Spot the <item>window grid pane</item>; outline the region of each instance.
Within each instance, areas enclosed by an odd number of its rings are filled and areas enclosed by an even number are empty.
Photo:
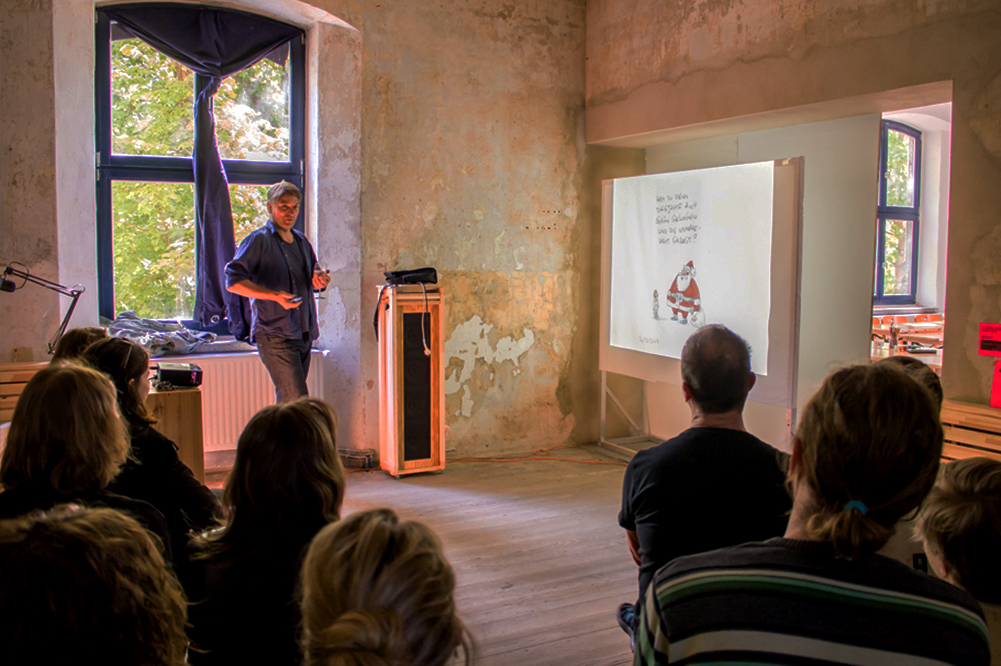
[[[193,311],[196,285],[194,244],[194,185],[183,183],[115,182],[112,191],[112,225],[114,261],[114,292],[115,314],[132,309],[139,317],[158,319],[189,319]]]
[[[193,149],[194,126],[193,117],[194,85],[194,72],[138,39],[112,41],[111,54],[112,100],[112,153],[129,155],[190,157]]]
[[[912,273],[913,223],[908,220],[886,219],[884,235],[883,292],[885,296],[898,295],[908,295],[912,293],[911,278]]]
[[[289,160],[289,88],[288,65],[283,67],[266,58],[251,67],[224,79],[214,101],[217,142],[221,158],[257,161],[285,162]]]
[[[905,133],[888,129],[887,136],[886,205],[891,206],[914,207],[914,187],[916,142],[915,138]]]
[[[237,247],[248,234],[267,223],[268,215],[266,205],[269,185],[230,185],[230,192],[233,216],[235,240]]]
[[[134,310],[143,318],[190,319],[193,311],[196,273],[193,197],[191,171],[194,131],[193,108],[198,75],[136,38],[120,39],[106,13],[97,10],[96,34],[109,48],[97,50],[97,135],[99,149],[98,208],[99,307],[101,315],[111,318],[121,311]],[[266,194],[269,184],[285,179],[301,185],[304,115],[304,39],[290,41],[286,66],[265,60],[225,80],[213,100],[220,156],[227,161],[236,243],[267,221]]]

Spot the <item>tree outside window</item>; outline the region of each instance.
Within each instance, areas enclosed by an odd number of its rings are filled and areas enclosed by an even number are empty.
[[[890,121],[883,121],[880,162],[880,197],[879,201],[874,299],[875,304],[916,304],[918,255],[921,136],[919,131],[906,125]]]
[[[193,108],[197,74],[137,38],[110,40],[111,29],[104,17],[104,43],[110,45],[106,76],[98,76],[99,101],[102,84],[110,95],[110,118],[102,124],[99,104],[98,135],[110,132],[111,155],[99,156],[99,228],[103,219],[111,234],[104,233],[101,276],[114,286],[102,289],[101,314],[109,318],[132,309],[141,318],[190,320],[194,309],[196,275],[194,187],[191,155],[194,138]],[[269,184],[284,179],[301,184],[301,170],[301,136],[293,137],[292,106],[292,76],[302,77],[301,39],[290,47],[301,55],[287,58],[285,66],[266,59],[225,79],[214,99],[217,146],[227,172],[237,243],[267,220],[266,195]]]

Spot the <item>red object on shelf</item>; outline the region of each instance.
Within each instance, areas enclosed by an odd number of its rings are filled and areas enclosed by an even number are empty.
[[[1001,408],[1001,360],[997,360],[994,364],[990,402],[990,407]]]
[[[990,356],[1001,356],[1001,324],[980,323],[979,328],[979,354]]]

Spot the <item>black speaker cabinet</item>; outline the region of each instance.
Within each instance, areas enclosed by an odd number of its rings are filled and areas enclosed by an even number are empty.
[[[411,473],[442,470],[444,466],[444,371],[441,326],[442,322],[442,295],[438,285],[400,285],[386,287],[378,307],[380,402],[380,467],[395,476]]]

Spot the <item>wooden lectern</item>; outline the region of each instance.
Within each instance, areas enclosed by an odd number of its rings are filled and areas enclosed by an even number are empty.
[[[387,286],[382,290],[378,310],[380,400],[379,405],[380,427],[380,467],[395,476],[418,472],[444,470],[444,370],[442,340],[442,294],[438,285],[410,285]]]
[[[198,387],[163,392],[151,391],[146,402],[146,408],[158,421],[155,428],[165,436],[174,441],[178,448],[178,456],[192,471],[197,479],[204,484],[205,480],[202,404],[202,394]]]

